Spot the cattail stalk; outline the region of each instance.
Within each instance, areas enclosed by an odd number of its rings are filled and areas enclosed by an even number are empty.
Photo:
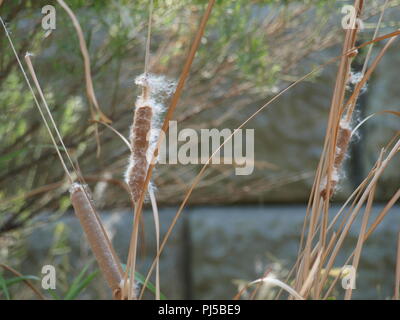
[[[123,277],[123,271],[119,260],[114,250],[97,213],[83,185],[74,182],[70,189],[70,196],[73,207],[82,227],[97,261],[101,271],[113,293],[114,299],[121,299],[121,285]]]
[[[136,299],[136,294],[135,290],[136,286],[133,275],[134,275],[136,266],[136,250],[138,235],[138,214],[136,210],[136,205],[140,198],[143,191],[148,167],[147,155],[149,147],[149,138],[152,127],[153,109],[147,98],[148,89],[145,85],[144,93],[141,100],[137,103],[130,135],[131,153],[126,174],[126,181],[129,186],[132,201],[135,205],[135,210],[134,227],[131,240],[131,245],[134,249],[129,252],[127,268],[130,269],[131,277],[131,281],[129,281],[128,285],[124,285],[124,292],[128,292],[127,299]]]

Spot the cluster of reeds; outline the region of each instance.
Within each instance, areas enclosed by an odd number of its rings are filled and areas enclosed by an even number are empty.
[[[357,24],[350,29],[346,30],[345,38],[331,105],[324,147],[316,174],[314,185],[310,198],[307,213],[304,224],[298,259],[288,279],[294,276],[294,288],[303,298],[326,299],[330,296],[338,281],[343,275],[344,269],[337,275],[332,283],[328,283],[328,275],[334,266],[339,252],[353,223],[358,215],[363,211],[362,224],[356,247],[344,265],[351,264],[356,273],[358,267],[362,249],[365,242],[400,196],[400,191],[396,192],[372,224],[368,227],[370,215],[374,199],[375,191],[378,180],[394,156],[400,149],[400,141],[397,134],[393,139],[381,152],[375,165],[364,180],[346,201],[334,218],[330,221],[330,199],[340,182],[341,172],[344,160],[347,156],[349,144],[352,136],[358,127],[352,128],[352,123],[354,119],[354,110],[358,99],[372,73],[385,53],[396,39],[399,32],[377,38],[379,27],[387,2],[385,2],[373,40],[356,47],[356,41],[359,30]],[[346,102],[347,83],[351,80],[351,62],[357,49],[370,45],[370,51],[373,43],[387,38],[389,39],[369,66],[368,64],[369,52],[365,61],[363,71],[355,83],[354,89]],[[355,0],[354,4],[357,14],[357,18],[361,16],[364,1]],[[346,290],[344,298],[351,299],[353,287],[349,286]]]

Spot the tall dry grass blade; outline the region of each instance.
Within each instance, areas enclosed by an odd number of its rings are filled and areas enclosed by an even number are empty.
[[[382,8],[382,10],[376,26],[374,34],[372,40],[375,40],[377,37],[383,18],[385,11],[388,6],[389,0],[386,0]],[[371,56],[374,43],[373,43],[369,46],[368,51],[366,57],[364,61],[363,67],[361,73],[362,77],[364,75],[368,66],[368,63]]]
[[[158,208],[156,198],[154,192],[150,187],[149,190],[149,194],[152,207],[153,214],[155,227],[156,235],[156,244],[157,256],[159,256],[160,246],[160,225]],[[156,300],[160,300],[160,280],[159,261],[159,257],[156,261]]]
[[[94,107],[101,121],[108,123],[113,122],[102,112],[97,100],[94,89],[91,73],[91,64],[89,54],[83,32],[79,22],[73,11],[71,9],[63,0],[57,0],[61,7],[65,10],[72,21],[73,25],[76,30],[79,40],[81,52],[84,60],[85,77],[87,94],[91,107]]]
[[[384,208],[379,214],[375,220],[371,225],[366,233],[364,241],[371,236],[371,235],[377,227],[383,220],[386,215],[387,215],[389,211],[396,203],[400,198],[400,189],[398,189],[394,196],[391,199],[385,206]]]
[[[19,272],[13,268],[9,266],[2,263],[0,263],[0,265],[3,269],[8,271],[18,277],[23,278],[23,282],[42,300],[47,300],[45,296],[32,284],[32,282],[27,279],[24,279],[23,275]],[[0,4],[1,6],[1,2]]]
[[[147,75],[149,70],[150,50],[152,25],[152,18],[154,5],[153,0],[150,1],[149,11],[148,26],[148,30],[146,42],[145,59],[145,61],[144,74]],[[144,96],[146,99],[145,93]]]
[[[96,120],[92,120],[95,122],[102,124],[115,133],[125,144],[128,148],[130,150],[131,150],[131,146],[128,140],[118,131],[110,125],[106,123]]]
[[[375,190],[376,186],[375,184],[371,189],[370,194],[369,192],[367,203],[363,217],[362,222],[361,229],[359,233],[357,244],[355,250],[352,266],[354,269],[356,274],[357,272],[361,254],[363,248],[364,238],[368,225],[370,214],[372,207],[375,194]],[[346,290],[345,296],[345,300],[350,300],[352,296],[352,286],[348,286],[350,287]]]
[[[271,285],[280,287],[281,288],[292,296],[297,300],[305,300],[296,290],[291,287],[283,282],[275,278],[273,278],[266,276],[268,277],[261,278],[256,280],[249,283],[235,296],[234,300],[238,300],[244,291],[245,290],[249,287],[255,284],[263,283]]]
[[[300,295],[303,297],[307,297],[307,293],[311,286],[313,281],[314,281],[315,276],[318,271],[321,260],[322,250],[320,250],[311,270],[307,278],[304,282],[303,286],[300,291]]]
[[[83,185],[75,183],[71,186],[70,191],[71,200],[73,207],[87,238],[93,252],[99,265],[101,271],[113,293],[113,298],[118,299],[123,298],[121,294],[121,287],[123,276],[123,272],[122,267],[101,222],[99,217]]]
[[[52,115],[49,107],[39,82],[35,71],[29,54],[25,54],[25,60],[28,66],[29,71],[34,81],[37,90],[41,99],[52,124],[58,138],[62,146],[64,152],[65,152],[69,162],[75,173],[77,172],[77,171],[70,155],[64,143],[60,133]]]
[[[73,179],[71,174],[68,169],[62,156],[55,138],[50,127],[46,118],[42,110],[39,102],[36,96],[32,86],[27,75],[20,59],[16,51],[14,44],[2,18],[0,16],[0,21],[4,29],[5,33],[18,64],[19,67],[28,86],[34,100],[36,106],[39,112],[51,139],[61,163],[70,183],[72,183]],[[64,150],[68,155],[68,152],[64,146]],[[62,138],[60,141],[62,142]]]
[[[83,32],[78,20],[73,12],[67,4],[62,0],[57,0],[61,7],[66,11],[73,23],[75,29],[77,33],[80,45],[81,52],[84,60],[84,65],[86,88],[86,92],[89,102],[91,115],[93,120],[96,120],[96,115],[103,122],[108,123],[112,122],[102,111],[98,103],[95,93],[92,79],[91,70],[91,66],[89,54]],[[97,157],[99,157],[101,152],[101,147],[100,138],[98,130],[98,125],[96,122],[94,126],[95,130],[95,135],[97,147]]]
[[[365,123],[370,119],[375,116],[380,114],[384,114],[387,113],[395,115],[399,117],[400,117],[400,112],[392,110],[381,110],[383,111],[376,112],[366,117],[362,120],[359,123],[353,130],[351,134],[353,136],[361,126]]]

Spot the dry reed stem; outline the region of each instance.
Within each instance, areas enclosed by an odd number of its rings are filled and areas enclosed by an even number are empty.
[[[44,94],[37,77],[32,62],[30,58],[30,54],[27,53],[25,56],[25,60],[26,62],[31,76],[34,81],[34,83],[43,103],[45,109],[50,119],[52,125],[56,133],[58,139],[64,151],[73,170],[76,172],[76,169],[62,138],[57,126],[51,113],[50,109],[46,100]],[[58,151],[58,146],[49,128],[48,131],[50,135],[54,146],[59,156],[61,162],[65,171],[68,177],[71,184],[73,180],[72,177],[67,167],[59,150]],[[38,104],[38,108],[41,114],[43,120],[47,127],[48,127],[47,121],[42,113],[40,106]],[[35,99],[36,101],[36,96]]]
[[[356,274],[357,272],[363,246],[365,233],[367,229],[368,223],[369,218],[372,207],[375,194],[376,185],[374,185],[371,189],[370,193],[369,193],[366,207],[364,213],[362,221],[361,229],[359,233],[358,240],[356,245],[355,252],[352,265],[355,271]],[[344,299],[346,300],[350,300],[352,296],[352,287],[350,286],[346,291]]]
[[[108,123],[113,122],[102,112],[97,100],[94,89],[93,84],[91,73],[91,64],[89,54],[83,32],[79,22],[77,18],[69,6],[62,0],[57,0],[60,5],[67,13],[72,21],[77,33],[79,40],[81,52],[84,60],[85,77],[86,85],[86,90],[91,106],[94,106],[99,116],[101,121]]]
[[[61,6],[67,13],[71,19],[76,30],[79,40],[81,52],[84,60],[84,65],[86,88],[86,93],[89,101],[91,116],[94,121],[97,115],[101,121],[107,123],[113,122],[102,112],[97,100],[94,89],[93,84],[91,73],[91,66],[89,54],[83,32],[79,22],[75,15],[68,5],[62,0],[57,0]],[[97,147],[97,157],[99,157],[101,152],[101,147],[99,134],[98,130],[98,126],[97,122],[94,126],[95,130],[95,135]],[[94,112],[93,106],[97,110]]]
[[[47,300],[45,296],[32,284],[32,282],[27,279],[23,279],[23,281],[38,297],[42,300]],[[19,272],[13,268],[2,263],[0,263],[0,266],[4,269],[12,273],[18,277],[23,278],[23,275]],[[0,4],[1,6],[1,2]]]
[[[156,198],[153,190],[149,189],[149,194],[151,202],[154,220],[156,236],[156,245],[157,255],[159,255],[160,247],[160,226],[159,215]],[[156,295],[156,300],[160,300],[160,280],[159,263],[159,259],[157,259],[156,266],[156,280],[155,287],[156,285],[156,290],[155,297]]]
[[[304,282],[303,286],[300,291],[300,295],[305,298],[308,294],[308,292],[311,287],[312,283],[314,280],[315,276],[318,271],[321,259],[322,251],[323,250],[320,250],[311,270],[307,278]]]
[[[113,293],[113,297],[117,299],[121,298],[121,285],[123,278],[123,273],[121,265],[106,233],[98,215],[95,210],[93,205],[84,187],[80,184],[75,183],[71,186],[70,191],[71,201],[75,211],[75,213],[78,218],[93,252],[99,265],[101,271]]]
[[[382,221],[389,211],[400,198],[400,188],[386,205],[375,220],[374,223],[372,223],[365,236],[365,237],[364,241],[370,237],[370,236],[376,228]]]
[[[380,28],[385,11],[388,6],[389,0],[386,0],[383,6],[376,28],[372,39],[376,39]],[[366,57],[364,61],[363,67],[361,73],[363,75],[365,74],[372,51],[374,44],[371,44],[368,49],[368,51]]]

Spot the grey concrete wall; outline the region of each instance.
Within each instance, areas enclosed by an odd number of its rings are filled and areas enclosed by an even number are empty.
[[[184,212],[172,235],[161,258],[161,282],[162,290],[168,298],[175,299],[189,298],[202,299],[230,299],[237,293],[237,284],[241,281],[250,281],[260,277],[270,266],[278,277],[283,277],[285,273],[293,264],[297,255],[298,246],[305,210],[304,206],[280,206],[258,207],[207,207],[193,208]],[[400,208],[395,207],[373,236],[365,243],[353,298],[384,299],[393,295],[393,290],[397,233],[399,232]],[[39,274],[41,266],[47,263],[57,263],[47,255],[52,245],[55,223],[51,223],[36,229],[26,239],[24,244],[27,257],[23,264],[23,272],[29,274]],[[93,259],[76,218],[72,214],[60,219],[69,229],[67,240],[70,251],[63,254],[68,256],[72,274],[77,272],[84,264]],[[102,213],[102,218],[121,259],[125,261],[128,250],[132,221],[132,213],[128,211]],[[145,273],[155,254],[155,244],[153,218],[150,212],[144,214],[144,233],[139,260],[139,270]],[[337,267],[340,267],[355,245],[361,221],[356,221],[338,259]],[[108,291],[100,275],[81,298],[109,298]],[[166,209],[160,211],[162,235],[166,232],[176,211],[175,209]],[[374,210],[374,217],[381,208],[377,206]],[[339,297],[342,292],[336,292]]]

